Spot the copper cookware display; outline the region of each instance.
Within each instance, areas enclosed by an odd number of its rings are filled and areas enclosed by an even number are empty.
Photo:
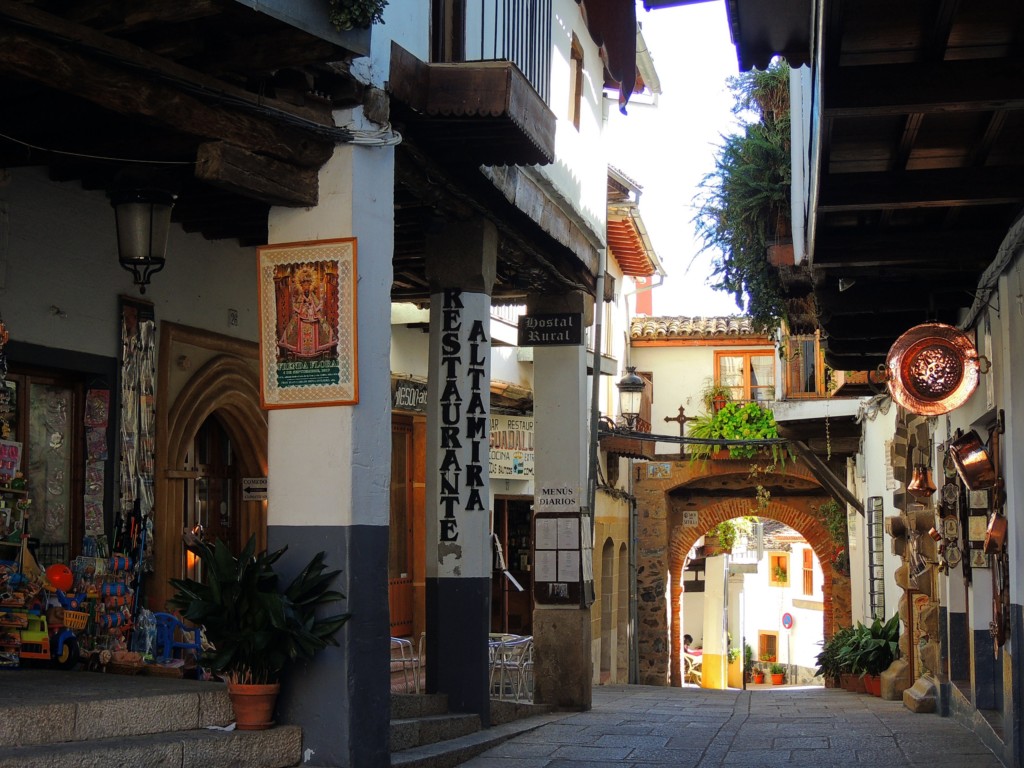
[[[950,445],[949,453],[960,477],[969,490],[979,490],[992,487],[996,479],[996,473],[992,462],[976,431],[972,430],[955,439]]]
[[[917,500],[923,502],[932,496],[936,492],[936,487],[931,478],[930,471],[925,465],[918,464],[914,468],[912,478],[905,489]]]
[[[913,327],[898,338],[889,351],[887,363],[889,386],[893,399],[901,406],[915,414],[931,416],[947,413],[963,404],[976,389],[981,366],[976,347],[968,336],[953,326],[937,323],[929,323]]]

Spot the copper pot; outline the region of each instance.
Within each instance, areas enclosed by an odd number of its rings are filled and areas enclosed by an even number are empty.
[[[913,327],[898,338],[891,348],[887,357],[889,386],[893,399],[901,406],[912,413],[931,416],[946,413],[963,404],[977,388],[980,369],[980,360],[975,345],[968,336],[954,327],[939,323],[928,323]]]
[[[996,473],[992,462],[976,431],[972,430],[953,441],[950,445],[949,452],[956,467],[958,474],[969,490],[978,490],[992,487],[996,479]]]
[[[1002,552],[1005,542],[1007,531],[1007,519],[999,514],[993,514],[988,526],[983,545],[983,551],[987,554],[997,554]]]

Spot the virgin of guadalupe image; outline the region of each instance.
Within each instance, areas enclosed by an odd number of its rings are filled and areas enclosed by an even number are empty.
[[[308,359],[324,356],[336,347],[337,341],[332,328],[330,307],[337,305],[337,288],[325,275],[321,275],[309,265],[296,268],[289,278],[286,274],[278,286],[287,290],[279,290],[278,313],[278,327],[284,326],[279,335],[278,343],[281,359],[294,358]]]

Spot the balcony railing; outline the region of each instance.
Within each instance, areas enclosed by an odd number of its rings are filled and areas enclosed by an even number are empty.
[[[552,39],[552,0],[456,0],[435,3],[435,24],[438,30],[456,30],[461,26],[464,31],[461,46],[456,43],[440,60],[465,62],[507,60],[516,65],[546,104],[549,99]]]

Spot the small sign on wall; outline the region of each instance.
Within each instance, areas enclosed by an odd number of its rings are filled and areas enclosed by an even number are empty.
[[[683,510],[681,514],[681,525],[684,527],[697,527],[699,524],[699,513],[695,510]]]
[[[242,502],[255,501],[263,501],[267,500],[267,477],[258,477],[254,478],[241,478],[242,498]]]
[[[518,323],[518,347],[524,347],[573,345],[578,346],[582,343],[583,333],[582,313],[561,313],[559,314],[531,315],[520,315]]]

